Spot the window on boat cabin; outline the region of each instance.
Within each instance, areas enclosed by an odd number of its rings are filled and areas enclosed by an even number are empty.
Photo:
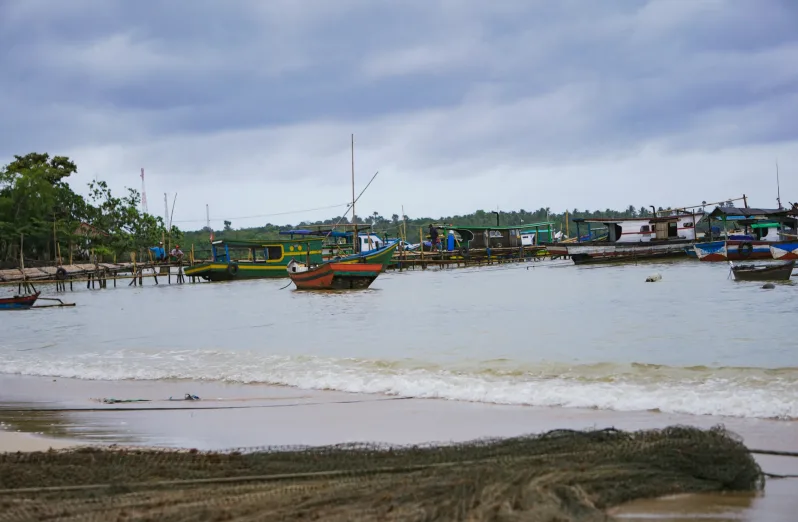
[[[640,233],[643,234],[650,234],[651,230],[649,225],[644,225],[640,227]]]
[[[277,260],[283,257],[282,250],[282,246],[269,246],[264,249],[265,260]]]
[[[669,222],[668,225],[668,237],[677,237],[678,235],[678,223],[674,222]]]
[[[693,222],[685,222],[683,225],[684,228],[692,228],[693,226]]]

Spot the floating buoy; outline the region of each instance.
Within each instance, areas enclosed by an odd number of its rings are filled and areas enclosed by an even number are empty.
[[[761,287],[764,289],[774,289],[775,287],[775,285],[771,283],[767,283]]]
[[[659,274],[654,274],[652,275],[651,275],[646,278],[646,282],[656,282],[661,280],[662,278],[663,277]]]

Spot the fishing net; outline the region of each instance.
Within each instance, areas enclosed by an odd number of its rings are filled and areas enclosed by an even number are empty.
[[[0,521],[35,520],[223,520],[428,521],[435,520],[568,522],[609,520],[604,510],[627,501],[679,493],[760,489],[765,485],[762,471],[738,437],[719,426],[708,430],[677,426],[662,429],[627,432],[612,429],[585,431],[557,430],[538,435],[441,445],[399,447],[364,444],[319,447],[265,448],[220,452],[93,448],[0,455]]]

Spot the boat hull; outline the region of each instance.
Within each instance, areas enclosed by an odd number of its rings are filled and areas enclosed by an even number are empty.
[[[790,279],[796,260],[792,260],[782,263],[761,267],[742,265],[732,266],[732,270],[735,280],[742,281],[786,281]]]
[[[384,269],[384,264],[364,263],[350,263],[330,262],[303,272],[289,272],[289,276],[299,290],[340,290],[363,289],[368,288]]]
[[[653,260],[686,257],[687,255],[685,247],[692,243],[687,241],[671,241],[659,243],[655,242],[637,243],[611,243],[601,242],[562,244],[555,244],[547,247],[549,252],[552,256],[569,256],[576,265],[586,264],[632,262],[649,259]]]
[[[0,298],[0,310],[23,310],[32,308],[39,296],[40,292],[35,293],[35,294],[23,296],[16,296],[9,298]]]
[[[273,278],[282,278],[286,277],[286,265],[263,266],[263,264],[247,262],[231,263],[205,263],[184,269],[184,275],[191,277],[199,277],[213,282],[256,279]]]
[[[695,251],[699,260],[709,262],[734,261],[761,260],[774,258],[771,249],[774,246],[779,246],[783,243],[778,243],[763,241],[729,240],[727,241],[717,241],[695,244]]]
[[[773,259],[780,260],[798,260],[798,242],[792,242],[790,243],[783,243],[776,245],[771,245],[770,249]]]

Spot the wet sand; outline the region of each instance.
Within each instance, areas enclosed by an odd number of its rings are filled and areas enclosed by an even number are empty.
[[[73,447],[80,444],[80,442],[54,438],[46,437],[22,431],[9,431],[11,427],[7,427],[0,423],[0,452],[29,452],[55,450]]]
[[[742,437],[749,448],[789,451],[798,451],[798,422],[675,415],[650,412],[625,412],[513,406],[303,390],[297,388],[190,381],[91,381],[1,375],[0,380],[0,420],[7,429],[39,433],[48,438],[17,433],[0,433],[0,451],[36,451],[57,444],[114,444],[195,448],[205,450],[268,446],[330,444],[361,441],[401,444],[459,441],[488,437],[505,437],[560,428],[580,429],[613,427],[626,430],[665,427],[676,423],[707,428],[721,423]],[[715,520],[793,521],[798,510],[798,479],[769,480],[764,495],[692,495],[675,498],[639,501],[612,511],[623,520]],[[757,455],[757,459],[765,472],[780,474],[798,474],[798,459]],[[118,399],[149,399],[145,402],[105,404],[97,399],[111,397]],[[168,400],[182,398],[187,393],[199,396],[200,401]]]

